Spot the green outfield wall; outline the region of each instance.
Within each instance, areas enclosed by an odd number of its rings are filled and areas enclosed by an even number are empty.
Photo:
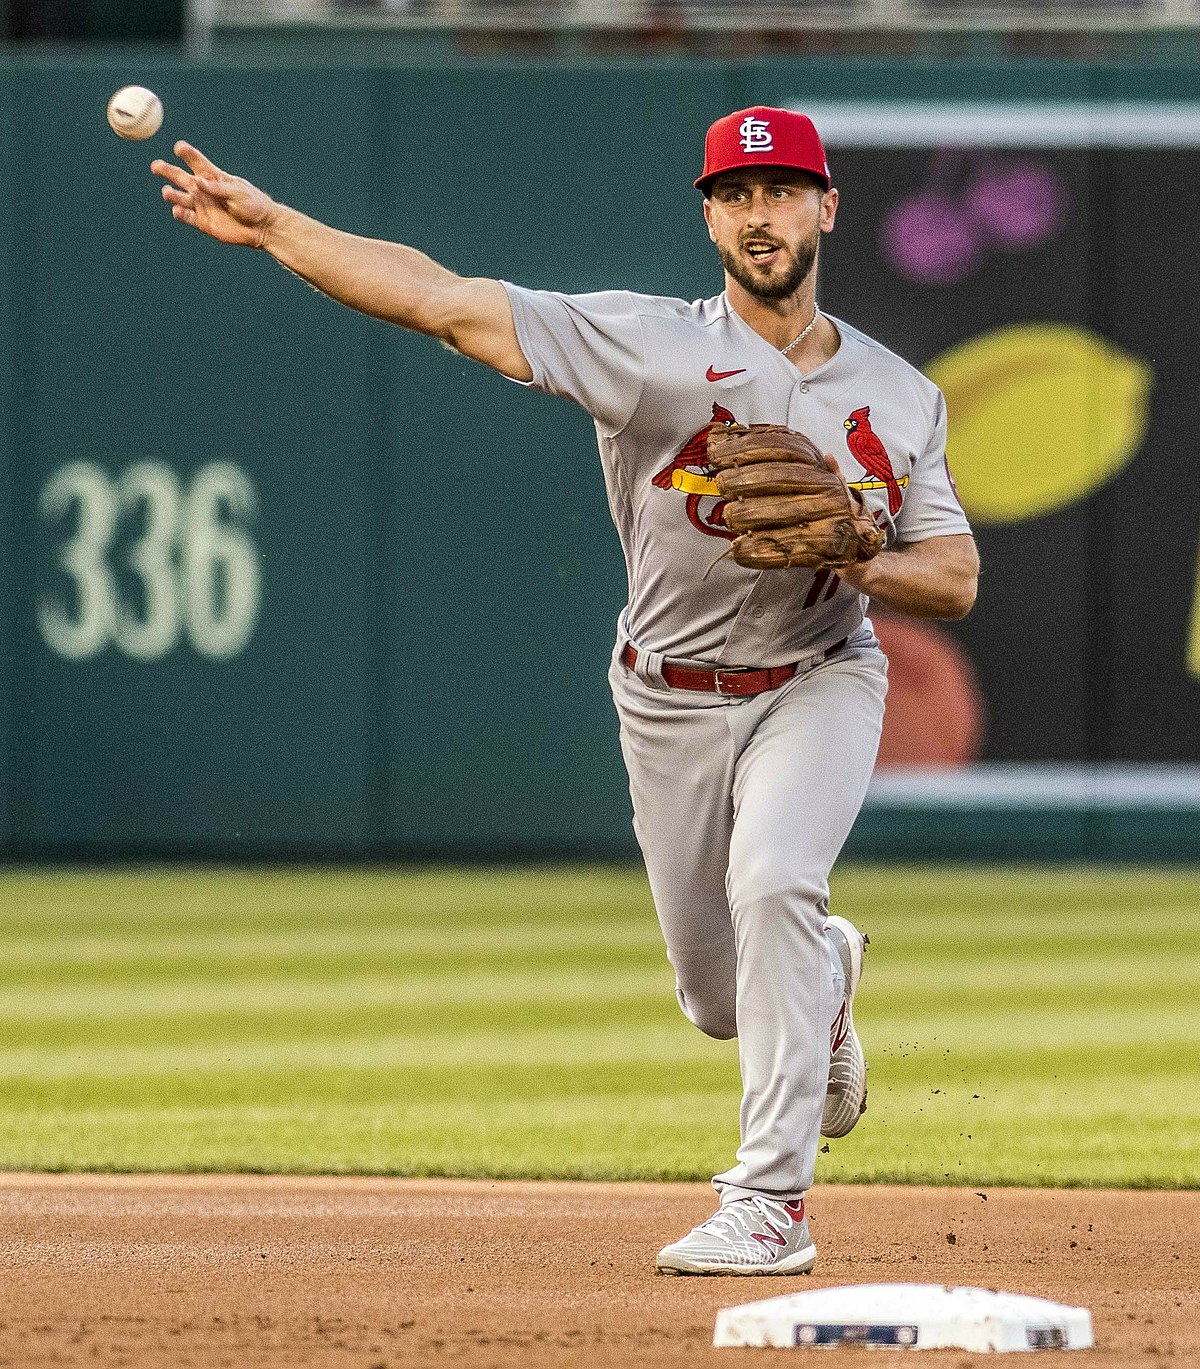
[[[261,255],[222,248],[171,222],[147,163],[182,135],[286,202],[351,231],[409,241],[460,271],[571,291],[619,287],[696,298],[720,288],[691,182],[705,125],[720,112],[754,102],[821,104],[842,133],[829,141],[844,208],[822,282],[823,303],[924,366],[964,343],[1033,321],[1067,344],[1080,330],[1125,360],[1064,370],[1062,417],[1034,425],[1054,438],[1030,469],[1052,468],[1072,423],[1101,424],[1081,449],[1107,451],[1105,468],[1011,517],[995,479],[979,475],[985,581],[976,615],[953,631],[987,699],[981,763],[1166,766],[1186,778],[1200,763],[1197,543],[1200,523],[1193,451],[1200,79],[1194,71],[851,63],[488,66],[236,61],[207,66],[125,49],[88,58],[0,58],[0,431],[5,498],[0,505],[0,851],[12,858],[266,854],[506,856],[632,853],[628,803],[605,674],[625,579],[586,416],[417,339],[328,303]],[[917,788],[864,815],[854,849],[878,855],[1200,856],[1200,827],[1183,782],[1179,801],[1146,812],[1076,796],[1044,810],[1011,804],[981,828],[970,795],[931,807]],[[1009,173],[1037,174],[1059,217],[1044,240],[1013,223],[982,237],[971,271],[953,281],[905,276],[880,243],[899,209],[932,192],[982,202]],[[168,111],[163,133],[145,145],[119,142],[103,122],[107,95],[129,81],[157,89]],[[981,147],[939,156],[937,103],[975,118]],[[1101,420],[1128,374],[1144,378],[1116,451]],[[1016,103],[1018,121],[1006,134],[979,109]],[[1053,107],[1082,107],[1083,130],[1054,118]],[[867,109],[879,118],[866,132],[843,115]],[[925,131],[903,142],[907,115]]]

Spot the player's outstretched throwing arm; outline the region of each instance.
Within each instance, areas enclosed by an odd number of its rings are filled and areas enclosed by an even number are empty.
[[[164,178],[163,197],[172,207],[173,217],[224,243],[261,249],[328,296],[368,315],[438,338],[454,349],[517,380],[529,381],[533,373],[518,343],[507,293],[498,280],[462,278],[416,249],[400,244],[360,237],[330,227],[276,202],[247,180],[225,173],[188,142],[177,142],[174,149],[183,166],[158,159],[151,164],[151,172]]]

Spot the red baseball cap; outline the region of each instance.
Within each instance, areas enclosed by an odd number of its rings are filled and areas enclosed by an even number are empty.
[[[706,133],[704,169],[693,185],[707,195],[712,179],[723,172],[753,166],[783,167],[805,171],[817,177],[827,190],[832,184],[822,141],[809,117],[794,111],[762,106],[756,106],[734,112],[714,122]]]

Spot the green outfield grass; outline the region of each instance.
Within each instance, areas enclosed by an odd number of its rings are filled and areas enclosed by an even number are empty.
[[[732,1161],[739,1094],[735,1044],[708,1041],[679,1015],[643,875],[632,868],[549,868],[528,871],[218,870],[0,873],[0,1167],[14,1169],[269,1171],[618,1178],[705,1178]],[[837,874],[834,906],[870,931],[872,946],[856,1015],[871,1063],[870,1109],[859,1128],[821,1157],[821,1180],[1200,1187],[1200,872],[857,868]]]

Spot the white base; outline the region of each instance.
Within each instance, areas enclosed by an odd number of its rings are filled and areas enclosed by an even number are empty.
[[[784,1348],[854,1344],[919,1349],[955,1348],[977,1352],[1026,1352],[1038,1349],[1084,1349],[1094,1346],[1091,1317],[1087,1309],[1071,1307],[1040,1298],[968,1287],[896,1283],[817,1289],[719,1310],[713,1344],[718,1347],[750,1346]]]

